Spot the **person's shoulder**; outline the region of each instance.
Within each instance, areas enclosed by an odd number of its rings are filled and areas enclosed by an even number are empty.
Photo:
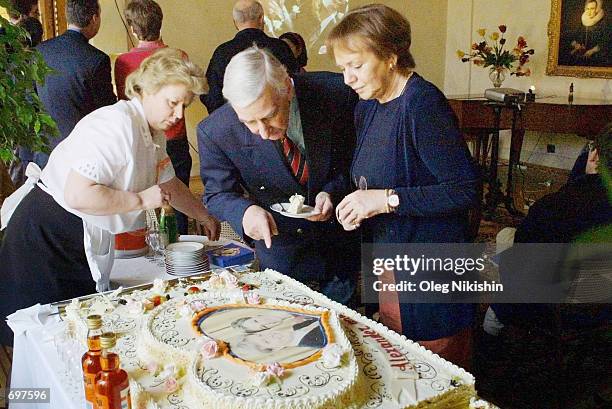
[[[137,117],[139,113],[138,109],[134,106],[134,102],[130,100],[120,100],[114,104],[101,107],[88,114],[85,118],[91,121],[100,121],[108,123],[108,126],[112,126],[115,123],[123,123],[126,121],[131,122],[133,118]]]
[[[105,139],[119,140],[132,137],[134,133],[129,131],[133,129],[135,121],[139,114],[137,108],[133,106],[133,102],[122,100],[114,104],[102,107],[95,110],[83,117],[76,125],[71,134],[78,135],[89,138],[98,138],[103,134]]]
[[[424,107],[438,107],[447,105],[447,99],[439,88],[416,73],[410,78],[406,91],[400,97],[406,101],[406,107],[410,110],[420,110]]]
[[[226,102],[224,105],[215,110],[198,124],[198,133],[202,132],[213,139],[221,139],[229,133],[238,125],[241,125],[233,109],[230,104]]]
[[[304,87],[312,89],[316,92],[324,91],[328,92],[348,94],[354,93],[345,83],[341,74],[325,71],[309,71],[302,73],[294,74],[292,77],[297,87]],[[328,94],[321,94],[320,97],[324,98],[330,95]]]
[[[437,98],[444,97],[443,93],[438,89],[436,85],[427,80],[415,72],[409,80],[409,83],[405,93],[402,95],[408,98],[423,98],[421,97]]]
[[[292,76],[298,96],[298,100],[307,100],[308,104],[332,107],[332,111],[340,111],[343,106],[352,111],[358,98],[355,92],[344,83],[342,74],[322,71],[310,71],[308,72],[296,74]]]

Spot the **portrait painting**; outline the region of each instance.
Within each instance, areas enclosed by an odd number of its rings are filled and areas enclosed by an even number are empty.
[[[552,0],[551,15],[549,26],[549,53],[547,67],[547,75],[612,78],[612,63],[610,57],[611,36],[612,32],[611,24],[612,0]]]
[[[241,306],[224,306],[220,308],[211,308],[204,311],[197,318],[196,326],[201,333],[210,338],[222,341],[228,348],[227,354],[237,359],[259,365],[263,365],[277,362],[281,364],[295,364],[301,362],[318,353],[326,346],[330,338],[325,329],[326,325],[327,313],[320,314],[313,312],[288,308],[278,308],[259,306]]]

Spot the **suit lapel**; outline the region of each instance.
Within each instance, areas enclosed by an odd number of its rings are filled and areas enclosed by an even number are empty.
[[[245,126],[244,129],[244,139],[245,143],[243,147],[244,154],[249,157],[259,173],[266,175],[266,179],[271,181],[274,187],[284,192],[288,197],[302,190],[302,188],[292,175],[284,160],[273,141],[263,140],[259,136],[251,134]]]

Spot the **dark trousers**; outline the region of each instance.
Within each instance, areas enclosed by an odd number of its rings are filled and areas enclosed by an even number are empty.
[[[190,175],[192,164],[192,159],[189,153],[189,146],[187,137],[182,137],[174,139],[167,140],[167,153],[171,160],[177,178],[183,182],[188,188],[189,186]],[[188,234],[188,220],[186,215],[177,211],[176,213],[177,219],[177,225],[179,234]]]

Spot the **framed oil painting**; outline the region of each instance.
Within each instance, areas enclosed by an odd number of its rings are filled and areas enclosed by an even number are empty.
[[[612,64],[610,51],[612,34],[612,0],[551,0],[551,16],[548,29],[549,43],[549,51],[546,74],[551,75],[586,77],[612,78]]]

